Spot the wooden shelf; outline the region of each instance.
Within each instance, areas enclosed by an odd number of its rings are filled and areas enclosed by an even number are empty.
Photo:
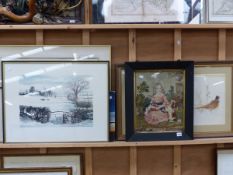
[[[13,144],[0,144],[0,149],[3,148],[87,148],[108,147],[136,147],[157,146],[172,146],[193,145],[199,145],[214,144],[218,144],[233,143],[233,137],[226,137],[224,138],[215,138],[199,139],[183,141],[162,141],[142,142],[126,142],[122,141],[110,142],[104,142],[84,143],[23,143],[17,144],[19,143]]]
[[[55,30],[84,29],[233,29],[233,24],[139,24],[91,24],[76,24],[72,25],[0,25],[0,30],[49,30]]]

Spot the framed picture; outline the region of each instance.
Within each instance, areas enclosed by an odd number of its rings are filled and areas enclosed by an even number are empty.
[[[23,60],[70,60],[77,61],[109,61],[111,64],[111,46],[107,45],[94,45],[90,46],[80,45],[35,45],[28,46],[24,45],[12,45],[8,46],[3,45],[5,46],[0,46],[0,61]]]
[[[194,67],[192,61],[178,61],[176,62],[131,62],[125,64],[125,71],[126,116],[126,139],[129,141],[138,141],[161,140],[177,140],[192,139],[193,133],[193,80],[194,76],[193,73]]]
[[[18,174],[23,175],[72,175],[72,169],[68,168],[31,168],[27,169],[19,168],[15,168],[11,169],[0,169],[0,175],[14,175]]]
[[[233,150],[231,149],[218,149],[217,152],[217,175],[231,175],[233,172]]]
[[[117,65],[116,71],[117,89],[116,88],[117,94],[117,139],[120,140],[125,140],[125,105],[125,72],[124,65]]]
[[[3,99],[4,135],[4,141],[7,143],[34,142],[69,142],[108,141],[108,118],[109,114],[108,110],[109,96],[108,98],[109,87],[108,74],[109,70],[109,66],[108,62],[84,62],[62,61],[2,61],[3,79]]]
[[[3,168],[28,168],[32,167],[37,168],[46,168],[59,167],[63,167],[72,168],[72,175],[82,175],[83,173],[82,160],[82,154],[70,155],[62,155],[58,154],[60,155],[31,155],[3,156]]]
[[[109,61],[111,64],[111,46],[107,45],[93,45],[89,46],[85,45],[8,45],[2,45],[4,46],[0,46],[0,60],[2,61],[21,60],[60,60],[87,61]],[[3,129],[1,129],[3,124],[2,121],[2,101],[0,98],[0,115],[1,113],[0,122],[0,142],[3,142]],[[0,92],[2,95],[2,81],[0,78]],[[0,66],[0,76],[2,72]]]
[[[202,0],[157,0],[149,1],[139,0],[135,1],[129,0],[92,0],[93,6],[93,23],[196,23],[200,23],[201,17]]]
[[[84,5],[83,0],[62,0],[58,1],[42,0],[38,1],[30,0],[26,1],[22,0],[2,0],[0,3],[0,24],[16,25],[19,24],[77,24],[84,23]]]
[[[3,141],[3,119],[2,104],[2,88],[0,88],[0,143],[4,142]]]
[[[232,102],[232,83],[233,63],[228,62],[214,62],[210,63],[196,63],[195,68],[194,89],[194,132],[196,137],[207,136],[222,136],[233,135],[232,128],[232,108],[231,110]]]
[[[233,1],[231,0],[206,0],[206,13],[207,22],[212,23],[232,23],[233,21],[233,10],[232,5],[233,7]]]

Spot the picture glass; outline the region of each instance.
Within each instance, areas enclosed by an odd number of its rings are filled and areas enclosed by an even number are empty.
[[[233,171],[233,150],[218,150],[217,153],[217,175],[232,175]]]
[[[200,23],[200,13],[202,6],[202,0],[146,0],[148,1],[142,0],[93,0],[93,8],[95,13],[98,13],[93,15],[94,23]]]
[[[231,114],[231,77],[232,67],[195,67],[194,86],[194,132],[204,132],[205,130],[210,132],[219,131],[230,131],[231,127],[231,120],[230,122]],[[215,127],[219,125],[221,127]],[[225,125],[225,129],[223,128]]]
[[[149,133],[172,132],[180,132],[184,131],[185,127],[185,120],[184,122],[185,114],[185,70],[151,70],[146,71],[135,71],[135,115],[134,124],[136,133]]]
[[[64,62],[23,63],[22,62],[14,63],[7,62],[4,66],[4,106],[6,137],[16,141],[56,141],[61,140],[66,141],[79,140],[83,141],[94,140],[104,140],[107,138],[108,96],[108,67],[107,63],[84,63],[72,62],[68,63]],[[15,128],[14,132],[10,131],[13,126]]]
[[[80,162],[81,164],[80,156],[78,155],[48,155],[44,156],[15,156],[3,157],[3,167],[6,168],[21,168],[40,167],[72,167],[72,174],[75,175],[81,175],[81,167]]]

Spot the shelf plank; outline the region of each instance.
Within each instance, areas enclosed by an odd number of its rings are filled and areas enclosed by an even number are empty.
[[[233,24],[72,24],[64,25],[66,24],[61,24],[59,25],[0,25],[0,30],[50,30],[61,30],[88,29],[233,29]]]
[[[99,142],[91,143],[93,142],[87,143],[27,143],[7,144],[0,144],[0,149],[3,148],[53,148],[71,148],[78,147],[82,148],[95,147],[132,147],[137,146],[135,147],[156,146],[166,146],[185,145],[197,145],[214,144],[218,144],[233,143],[233,137],[227,137],[223,138],[212,138],[200,139],[181,141],[160,141],[140,142],[126,142],[122,141],[110,142]]]

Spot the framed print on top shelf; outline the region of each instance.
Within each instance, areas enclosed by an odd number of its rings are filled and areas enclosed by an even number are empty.
[[[196,63],[195,68],[194,84],[195,88],[194,93],[194,133],[195,137],[205,137],[228,136],[232,136],[233,132],[232,109],[231,110],[232,102],[232,84],[233,62],[216,62],[206,63]]]
[[[3,99],[4,135],[4,142],[8,143],[35,142],[77,142],[100,141],[108,141],[108,118],[109,114],[108,105],[109,99],[108,95],[109,89],[109,66],[108,62],[101,61],[95,62],[53,61],[2,61],[3,81]]]
[[[233,171],[233,150],[231,149],[218,149],[217,152],[217,175],[232,175]]]
[[[83,174],[82,159],[82,154],[70,154],[60,155],[52,154],[50,155],[18,155],[14,156],[14,155],[7,156],[3,156],[3,168],[28,168],[32,167],[37,168],[44,168],[61,167],[65,167],[72,168],[72,175],[81,175]]]
[[[201,18],[202,0],[155,0],[151,1],[137,0],[131,1],[133,0],[92,0],[93,10],[93,23],[187,23],[198,24],[201,22]]]
[[[192,139],[193,135],[193,82],[194,74],[193,76],[194,65],[192,61],[183,61],[171,62],[129,62],[125,64],[125,81],[126,107],[126,140],[131,141],[141,141],[164,140],[185,140]]]
[[[23,175],[72,175],[72,169],[70,168],[26,168],[28,169],[22,168],[11,168],[7,169],[0,169],[0,175],[14,175],[18,174]]]
[[[231,0],[206,0],[206,18],[207,22],[212,23],[233,23],[233,1]]]

